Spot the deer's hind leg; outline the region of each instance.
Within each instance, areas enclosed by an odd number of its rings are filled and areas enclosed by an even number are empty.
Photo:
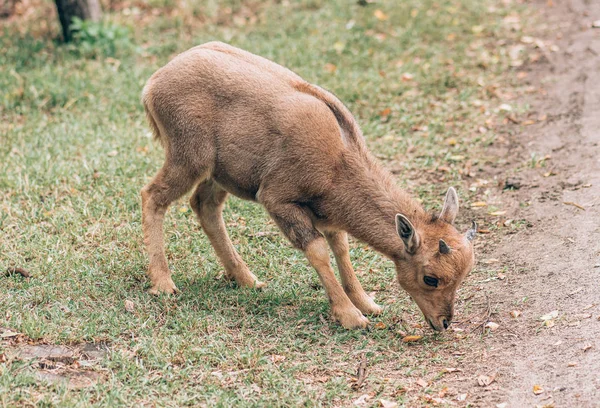
[[[142,221],[144,240],[149,257],[149,264],[148,273],[152,286],[149,292],[153,294],[166,293],[175,293],[177,289],[171,277],[164,251],[164,234],[163,230],[164,216],[170,204],[188,192],[204,176],[202,172],[193,171],[188,167],[174,164],[168,159],[151,182],[141,190],[142,202]]]
[[[225,269],[225,274],[228,279],[235,280],[239,286],[259,288],[265,285],[257,279],[255,275],[251,273],[247,266],[235,249],[227,233],[222,214],[223,207],[228,193],[211,180],[208,180],[199,184],[190,200],[191,207],[197,215],[200,223]]]

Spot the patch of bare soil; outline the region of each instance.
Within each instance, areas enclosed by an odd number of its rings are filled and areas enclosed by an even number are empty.
[[[72,346],[44,344],[36,344],[22,334],[7,328],[0,327],[0,346],[6,347],[6,351],[0,354],[0,362],[20,360],[29,363],[29,367],[39,380],[52,384],[64,384],[71,389],[80,389],[93,386],[103,380],[103,373],[95,370],[93,366],[100,360],[106,356],[109,351],[108,345],[101,343],[96,344],[88,343]]]
[[[529,68],[528,77],[532,86],[544,90],[528,101],[533,111],[528,114],[547,119],[536,124],[514,126],[509,146],[496,151],[498,157],[512,164],[489,169],[487,176],[507,179],[519,189],[507,190],[497,187],[490,193],[508,212],[506,218],[527,220],[531,228],[521,228],[517,234],[504,236],[495,247],[484,249],[479,254],[480,263],[494,258],[506,267],[506,279],[491,285],[487,295],[497,326],[483,341],[483,347],[465,361],[465,371],[485,373],[492,381],[487,384],[485,378],[468,386],[467,401],[476,406],[520,407],[525,406],[600,407],[600,28],[592,28],[593,22],[600,19],[600,2],[589,0],[541,1],[533,6],[539,9],[545,26],[540,27],[540,38],[550,39],[559,48],[544,54],[545,62]],[[453,384],[466,392],[465,385]],[[513,166],[531,162],[518,169]]]

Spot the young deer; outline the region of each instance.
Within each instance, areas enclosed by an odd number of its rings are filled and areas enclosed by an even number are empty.
[[[458,199],[454,188],[449,188],[440,216],[431,216],[395,184],[390,174],[379,165],[368,151],[362,134],[352,114],[334,95],[305,81],[293,72],[264,58],[219,42],[212,42],[188,50],[157,71],[146,84],[142,98],[150,125],[165,149],[165,163],[156,176],[142,191],[144,241],[149,255],[149,276],[152,283],[151,294],[176,292],[164,253],[163,220],[168,206],[194,187],[191,205],[225,269],[226,276],[244,287],[263,287],[236,251],[227,234],[221,212],[228,193],[262,204],[293,246],[302,250],[318,274],[331,304],[333,317],[347,328],[364,328],[369,323],[363,314],[378,315],[382,310],[364,291],[356,277],[350,261],[347,233],[368,244],[395,262],[399,284],[413,297],[433,330],[445,330],[451,322],[456,288],[474,265],[473,243],[475,227],[462,236],[452,225],[458,210]],[[338,283],[330,262],[327,244],[332,248],[343,284]]]

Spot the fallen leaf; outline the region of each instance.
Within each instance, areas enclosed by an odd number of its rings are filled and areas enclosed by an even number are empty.
[[[339,42],[334,43],[333,48],[335,49],[338,54],[342,52],[343,51],[345,47],[345,43],[341,42],[337,41]]]
[[[401,77],[402,81],[406,82],[410,81],[414,79],[414,75],[410,73],[403,73]]]
[[[544,390],[541,386],[537,385],[534,385],[533,388],[533,392],[535,395],[539,395],[543,393],[544,391]]]
[[[458,368],[450,367],[446,368],[444,368],[443,372],[446,373],[461,372],[462,370]]]
[[[416,381],[416,385],[417,384],[422,387],[425,388],[428,386],[428,382],[423,379],[419,379]]]
[[[600,28],[600,20],[597,20],[593,22],[592,25],[593,28]]]
[[[495,263],[499,263],[500,261],[499,259],[491,258],[489,259],[480,261],[480,263],[487,265],[493,264]]]
[[[124,305],[127,312],[133,313],[135,308],[134,302],[130,300],[125,300]]]
[[[555,323],[554,320],[548,320],[544,321],[544,326],[548,327],[549,328],[554,327]]]
[[[477,233],[480,234],[489,234],[492,232],[488,229],[486,229],[480,228],[482,229],[477,229]]]
[[[446,143],[451,146],[455,146],[457,143],[457,139],[455,138],[450,138],[446,140]]]
[[[484,26],[480,25],[474,25],[476,26],[472,26],[472,31],[474,34],[478,34],[482,32],[484,30]]]
[[[363,394],[357,399],[353,402],[353,404],[358,406],[367,404],[369,399],[371,399],[371,396],[368,394]]]
[[[507,211],[493,211],[495,212],[490,212],[489,215],[496,216],[498,216],[505,215]]]
[[[578,363],[576,362],[570,362],[566,365],[569,367],[574,367],[578,365]]]
[[[465,393],[463,394],[459,394],[457,397],[457,401],[465,401],[468,395],[469,394]]]
[[[108,151],[107,156],[112,157],[116,156],[118,154],[117,150],[114,150],[109,152]]]
[[[503,111],[508,112],[512,111],[512,107],[508,104],[501,104],[499,107],[500,110]]]
[[[521,312],[517,310],[514,310],[510,312],[511,317],[516,318],[518,318],[521,314]]]
[[[9,338],[18,336],[20,334],[17,332],[15,332],[8,329],[7,329],[1,333],[0,334],[0,338]]]
[[[423,336],[417,335],[410,335],[406,336],[401,340],[405,343],[416,342],[422,339]]]
[[[483,387],[485,387],[491,384],[495,379],[495,375],[490,376],[484,375],[480,375],[477,379],[478,384]]]
[[[592,347],[592,345],[588,343],[584,345],[582,349],[583,351],[584,352],[585,352],[591,349]]]
[[[558,310],[556,310],[549,312],[549,313],[542,316],[539,318],[543,321],[546,321],[551,320],[557,318],[559,314]]]
[[[499,326],[500,325],[494,322],[489,322],[484,326],[489,329],[491,330],[489,331],[495,331]]]
[[[330,63],[326,63],[324,66],[325,71],[329,73],[335,73],[337,69],[337,66],[335,65]]]
[[[481,201],[477,201],[479,202],[474,202],[470,205],[472,208],[483,207],[487,206],[487,202]]]
[[[387,116],[391,114],[391,108],[387,108],[385,109],[378,114],[381,116]]]
[[[502,273],[498,273],[497,276],[498,279],[500,280],[504,280],[506,277],[506,275]]]
[[[397,408],[399,404],[393,401],[389,401],[384,399],[380,399],[379,402],[382,408]]]
[[[377,329],[385,329],[387,327],[384,322],[379,322],[374,325],[374,327]]]
[[[7,358],[5,354],[3,353],[1,354],[0,355],[0,363],[3,363],[7,361]]]
[[[384,12],[379,9],[375,10],[373,15],[378,19],[378,20],[383,21],[387,20],[389,18]]]
[[[496,408],[505,408],[509,405],[506,403],[507,402],[503,403],[496,404]]]

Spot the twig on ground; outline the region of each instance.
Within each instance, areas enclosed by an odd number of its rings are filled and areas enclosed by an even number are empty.
[[[9,267],[6,272],[4,276],[11,276],[13,275],[18,274],[25,278],[30,278],[31,276],[29,272],[23,268],[15,267]]]
[[[367,368],[367,364],[366,355],[367,354],[363,353],[361,359],[361,361],[357,370],[357,380],[353,387],[355,390],[360,389],[360,388],[363,384],[366,378]]]

